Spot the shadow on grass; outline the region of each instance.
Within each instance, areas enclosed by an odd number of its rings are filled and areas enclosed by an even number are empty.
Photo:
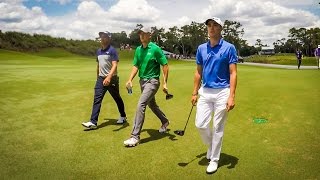
[[[226,168],[230,169],[234,168],[238,162],[239,159],[238,158],[231,155],[225,154],[226,153],[221,153],[219,162],[218,167],[223,167],[221,166],[230,165]],[[206,157],[206,152],[198,155],[193,159],[188,162],[182,163],[178,163],[179,166],[184,167],[191,163],[197,159],[201,158],[198,164],[202,166],[206,166],[209,164],[209,160]]]
[[[148,142],[157,140],[167,137],[171,140],[174,141],[178,139],[175,139],[176,136],[172,134],[168,133],[170,132],[170,128],[169,130],[168,128],[166,133],[159,133],[159,131],[154,129],[144,129],[140,132],[147,132],[150,136],[151,137],[145,138],[140,140],[140,144],[146,143]]]
[[[119,126],[119,128],[117,129],[112,130],[114,131],[119,131],[129,126],[129,124],[130,123],[126,122],[123,124],[118,124],[116,123],[117,119],[112,119],[106,118],[103,120],[107,120],[106,121],[98,125],[96,129],[84,129],[84,131],[88,131],[95,130],[111,125]]]
[[[231,169],[235,167],[238,162],[239,159],[238,158],[231,155],[225,154],[226,153],[221,153],[219,162],[218,166],[221,167],[226,165],[230,165],[226,167],[229,169]]]
[[[195,160],[202,157],[202,156],[206,156],[206,152],[198,155],[193,159],[188,162],[182,163],[178,163],[179,166],[184,167],[191,163]],[[207,162],[209,161],[205,158]]]

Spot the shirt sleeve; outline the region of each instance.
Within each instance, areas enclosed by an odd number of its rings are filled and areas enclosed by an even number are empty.
[[[113,48],[112,50],[111,57],[111,61],[119,61],[118,51],[117,53],[116,49]]]
[[[196,56],[196,64],[201,65],[203,65],[203,59],[201,54],[200,45],[197,49]]]
[[[236,64],[238,62],[238,58],[237,53],[235,46],[232,45],[229,52],[229,64]]]
[[[168,63],[167,59],[164,54],[162,50],[160,49],[162,48],[157,48],[156,55],[155,53],[158,62],[162,65],[164,65]]]
[[[98,54],[99,50],[99,48],[96,52],[96,62],[98,62],[98,56],[99,52]]]
[[[138,54],[139,47],[138,49],[137,47],[134,55],[133,64],[133,66],[139,67]]]

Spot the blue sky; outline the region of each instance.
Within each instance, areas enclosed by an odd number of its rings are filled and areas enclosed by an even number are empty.
[[[60,4],[59,2],[51,1],[40,1],[40,2],[33,0],[29,0],[24,2],[23,1],[23,5],[30,9],[35,6],[40,6],[43,10],[48,16],[62,16],[69,13],[73,12],[76,10],[79,3],[75,1],[65,4]]]
[[[0,0],[0,29],[3,31],[17,31],[22,32],[48,34],[52,36],[76,39],[93,39],[97,36],[97,32],[107,30],[114,32],[119,32],[124,31],[129,33],[135,28],[138,23],[148,26],[155,26],[167,29],[174,26],[181,26],[192,23],[190,21],[203,22],[209,17],[215,16],[219,17],[223,20],[230,20],[240,22],[245,32],[243,39],[248,40],[249,44],[253,45],[257,39],[262,39],[262,43],[271,44],[282,37],[287,38],[288,30],[293,27],[299,28],[303,27],[307,28],[320,27],[320,7],[319,0],[222,0],[126,0]]]
[[[23,5],[30,9],[35,6],[40,6],[43,10],[48,16],[62,16],[66,14],[71,13],[77,10],[78,5],[81,3],[80,1],[72,0],[69,2],[68,0],[63,3],[64,1],[60,1],[59,3],[59,0],[56,1],[52,0],[25,0],[27,1],[23,1]],[[96,1],[103,9],[108,10],[110,7],[118,2],[118,0],[111,0],[103,1],[99,0],[101,1]]]
[[[59,3],[59,0],[53,1],[55,0],[25,0],[27,1],[23,1],[23,3],[26,7],[31,8],[34,6],[40,6],[43,10],[48,16],[60,16],[69,13],[74,12],[81,1],[71,0],[60,1]],[[309,3],[305,3],[305,5],[301,4],[291,3],[293,4],[288,4],[288,7],[305,10],[319,16],[320,14],[320,3],[315,0],[312,3],[315,5],[310,5]],[[119,0],[108,0],[102,1],[104,0],[99,0],[97,1],[96,1],[100,6],[106,10],[110,8],[111,6],[116,4]],[[63,3],[60,2],[65,2]]]

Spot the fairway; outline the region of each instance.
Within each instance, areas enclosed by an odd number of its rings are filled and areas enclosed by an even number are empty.
[[[141,144],[134,148],[125,148],[122,142],[129,137],[139,96],[138,77],[134,80],[133,94],[129,95],[124,87],[130,73],[132,53],[121,52],[118,73],[120,77],[120,92],[124,101],[129,124],[117,125],[116,120],[119,116],[115,103],[108,93],[105,97],[102,106],[97,130],[85,131],[81,123],[90,119],[96,73],[96,65],[95,58],[76,56],[62,52],[65,56],[53,55],[49,52],[29,54],[0,50],[0,159],[0,179],[213,179],[320,179],[320,153],[320,70],[290,70],[243,66],[238,65],[238,81],[235,109],[230,112],[226,127],[218,171],[211,176],[205,173],[208,163],[205,157],[207,148],[202,143],[198,132],[194,125],[195,109],[192,114],[184,137],[175,135],[172,131],[184,128],[191,106],[190,100],[193,87],[194,62],[169,61],[170,69],[168,87],[174,98],[170,100],[165,100],[165,94],[159,90],[156,97],[157,102],[171,122],[168,134],[159,134],[160,121],[148,108],[146,112],[146,117],[141,136]],[[269,122],[261,124],[254,123],[253,118],[265,118]]]

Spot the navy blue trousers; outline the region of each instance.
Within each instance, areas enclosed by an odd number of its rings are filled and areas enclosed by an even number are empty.
[[[113,76],[109,85],[108,86],[104,86],[103,83],[104,77],[98,77],[98,78],[95,85],[94,92],[94,98],[92,112],[91,117],[90,119],[92,123],[97,124],[102,102],[105,95],[108,90],[109,92],[116,103],[121,117],[126,117],[126,115],[123,101],[120,95],[119,90],[119,77],[117,76]]]

